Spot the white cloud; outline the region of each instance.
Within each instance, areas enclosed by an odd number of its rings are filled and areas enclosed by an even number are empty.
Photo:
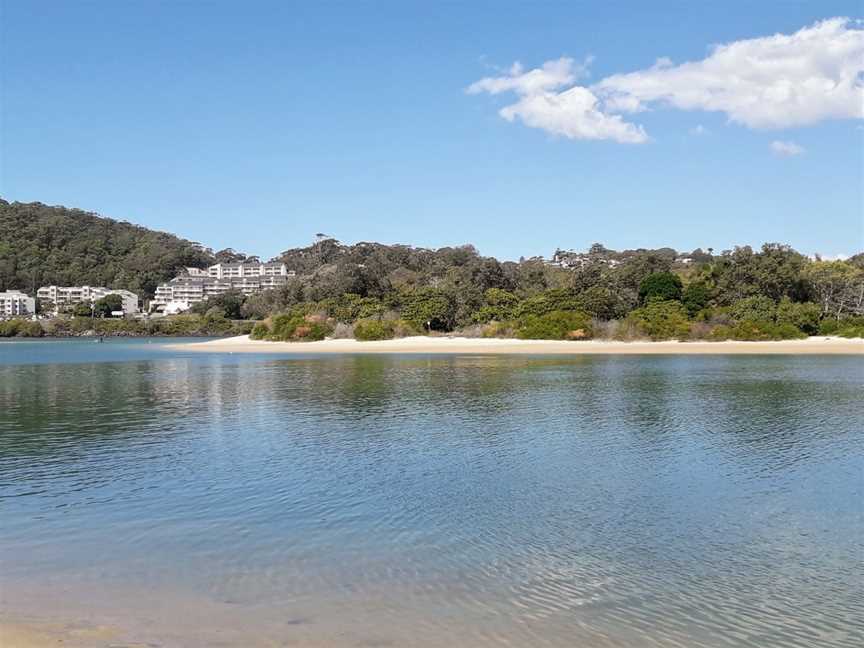
[[[553,90],[571,84],[578,78],[585,75],[590,58],[584,64],[578,65],[570,58],[563,57],[557,60],[548,61],[541,67],[525,73],[522,65],[518,61],[512,65],[507,75],[500,77],[488,77],[474,83],[466,89],[469,94],[477,94],[483,92],[487,92],[494,95],[502,92],[511,91],[521,95],[529,95]]]
[[[776,140],[771,142],[770,147],[774,154],[783,157],[789,157],[801,155],[805,152],[805,149],[796,143],[789,141],[784,141]]]
[[[527,125],[570,138],[595,140],[610,139],[624,143],[641,143],[647,141],[647,136],[641,127],[624,121],[621,116],[607,114],[600,109],[599,100],[592,91],[585,87],[576,85],[560,91],[558,89],[572,84],[578,76],[585,76],[589,58],[585,64],[577,65],[568,57],[545,63],[542,68],[525,72],[519,63],[514,64],[507,75],[498,77],[487,77],[472,84],[466,91],[470,94],[487,92],[493,95],[508,91],[515,92],[519,97],[518,101],[501,109],[499,113],[503,118],[511,122],[518,118]]]
[[[590,60],[579,66],[569,57],[547,62],[543,66],[526,72],[517,62],[505,76],[484,78],[468,87],[470,94],[516,92],[519,101],[499,111],[506,120],[521,119],[525,124],[575,139],[610,139],[621,142],[640,143],[649,139],[642,127],[625,121],[619,114],[665,108],[726,113],[730,121],[752,128],[785,128],[811,125],[827,119],[864,118],[864,31],[858,23],[845,18],[834,18],[815,23],[796,32],[737,41],[713,47],[706,59],[675,65],[667,58],[658,58],[652,68],[610,76],[589,87],[574,84],[585,73]]]
[[[605,114],[598,107],[599,102],[596,96],[587,88],[576,86],[560,93],[540,93],[523,96],[517,103],[507,106],[500,111],[501,116],[512,123],[518,117],[528,126],[542,129],[552,133],[574,139],[600,140],[609,139],[624,143],[643,143],[648,139],[642,127],[626,122],[618,115]]]
[[[710,131],[701,124],[698,125],[690,129],[689,131],[691,135],[699,136],[704,135],[709,133]]]
[[[864,30],[851,26],[849,19],[833,18],[802,29],[791,35],[778,34],[771,36],[738,41],[715,47],[708,58],[675,66],[657,65],[647,70],[607,77],[597,84],[597,89],[607,103],[623,110],[642,109],[651,104],[663,104],[679,109],[723,112],[733,121],[754,128],[783,128],[808,125],[827,119],[846,118],[864,118],[864,87],[861,76],[864,71]]]

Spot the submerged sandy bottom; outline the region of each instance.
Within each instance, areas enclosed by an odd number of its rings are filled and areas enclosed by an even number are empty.
[[[419,648],[475,648],[487,645],[531,646],[523,637],[525,620],[518,622],[507,617],[479,619],[470,613],[452,616],[446,628],[433,623],[424,607],[396,605],[391,592],[369,588],[361,597],[346,591],[331,592],[329,596],[289,597],[276,603],[260,603],[223,599],[171,588],[140,588],[80,582],[72,586],[14,585],[3,592],[4,604],[0,604],[0,648],[229,648],[356,648],[415,646]],[[546,634],[545,646],[577,645],[586,648],[609,645],[625,648],[642,648],[642,640],[623,630],[611,644],[603,631],[593,627],[580,631],[553,621],[540,619],[526,621],[536,632]]]
[[[718,342],[680,342],[674,341],[652,342],[585,341],[573,342],[541,340],[487,339],[418,336],[384,341],[362,342],[351,339],[326,340],[317,342],[282,342],[254,341],[245,335],[229,338],[202,342],[168,345],[174,350],[235,353],[287,353],[291,354],[322,353],[336,353],[499,354],[538,354],[567,355],[596,354],[864,354],[864,339],[848,339],[832,337],[813,337],[802,340],[755,342],[730,341]]]

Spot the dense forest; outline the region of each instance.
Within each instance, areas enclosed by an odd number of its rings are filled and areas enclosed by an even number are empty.
[[[288,250],[276,257],[297,273],[283,288],[248,296],[230,293],[197,305],[192,316],[231,320],[260,320],[252,335],[272,339],[318,339],[328,336],[354,336],[360,339],[378,339],[400,335],[457,331],[466,335],[567,339],[599,337],[621,339],[779,339],[831,333],[860,336],[864,331],[864,253],[843,261],[814,260],[785,245],[770,242],[756,251],[747,246],[717,252],[698,249],[683,255],[670,248],[613,251],[597,243],[584,253],[555,252],[554,263],[536,257],[508,263],[480,255],[472,245],[432,250],[374,243],[344,244],[324,236],[311,246]],[[215,261],[247,258],[231,249],[211,254],[180,238],[75,210],[41,205],[0,202],[0,287],[29,289],[43,283],[102,285],[133,290],[147,298],[158,282],[171,278],[186,265],[202,267]]]
[[[254,330],[254,336],[276,339],[306,339],[331,335],[351,335],[363,339],[377,339],[414,332],[455,331],[471,335],[566,339],[598,337],[624,339],[783,339],[822,333],[861,335],[864,330],[864,253],[845,261],[813,260],[782,244],[765,244],[757,251],[745,246],[715,254],[699,250],[682,255],[672,249],[614,251],[596,243],[585,254],[556,252],[554,258],[568,260],[567,267],[538,259],[503,262],[481,255],[471,246],[433,250],[365,243],[349,246],[325,239],[310,247],[286,251],[279,257],[299,274],[283,289],[246,297],[233,294],[199,307],[255,319],[269,318]]]
[[[16,288],[32,294],[40,285],[87,285],[129,289],[144,297],[152,295],[158,284],[171,278],[184,266],[203,266],[214,262],[214,256],[171,234],[153,231],[130,223],[117,221],[79,210],[49,206],[39,203],[11,203],[0,199],[0,290]]]

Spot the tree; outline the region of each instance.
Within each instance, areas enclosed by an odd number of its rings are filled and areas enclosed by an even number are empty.
[[[93,305],[93,315],[96,317],[111,317],[113,311],[123,311],[123,304],[122,297],[118,294],[112,293],[95,301]]]
[[[777,307],[776,316],[776,321],[778,325],[790,324],[809,335],[814,335],[818,333],[819,329],[821,309],[818,304],[810,302],[802,303],[797,303],[793,302],[788,298],[783,298]]]
[[[492,321],[497,321],[501,322],[513,319],[516,315],[516,311],[519,301],[518,297],[512,293],[498,288],[488,288],[484,294],[484,302],[480,309],[473,313],[472,320],[478,323],[484,323]]]
[[[730,309],[730,314],[733,319],[737,321],[768,322],[774,322],[776,317],[777,308],[775,302],[771,299],[763,295],[756,295],[737,301]]]
[[[594,285],[584,290],[577,295],[576,300],[576,304],[579,309],[588,313],[594,317],[601,319],[610,320],[625,314],[626,306],[622,303],[618,294],[607,286],[599,285]]]
[[[453,328],[455,321],[455,305],[451,301],[448,295],[433,287],[427,287],[406,293],[401,296],[402,308],[402,317],[411,324],[421,330],[449,331]]]
[[[727,251],[713,264],[709,272],[716,289],[717,297],[721,304],[728,305],[746,297],[757,295],[764,295],[776,302],[786,295],[797,302],[806,298],[806,287],[801,274],[808,262],[807,258],[786,245],[775,243],[765,243],[757,254],[749,246],[737,247],[732,251]]]
[[[215,308],[221,312],[222,316],[228,319],[243,319],[243,307],[247,298],[238,290],[232,290],[221,294],[213,296],[203,302],[198,303],[193,306],[192,312],[200,314],[204,314]]]
[[[94,313],[94,304],[90,302],[78,302],[71,307],[71,312],[74,316],[79,317],[91,317]]]
[[[681,300],[691,317],[707,306],[710,298],[710,291],[707,285],[702,281],[696,281],[688,285],[684,290],[682,294]]]
[[[579,304],[575,296],[571,290],[567,289],[550,289],[542,292],[526,299],[521,302],[516,309],[517,316],[521,317],[527,315],[543,315],[555,311],[571,311],[578,310]]]
[[[670,272],[655,272],[645,277],[641,282],[639,286],[639,296],[641,304],[653,300],[659,300],[663,301],[672,300],[680,300],[682,295],[683,285],[680,277]]]
[[[186,266],[203,267],[213,262],[213,256],[199,249],[189,242],[167,233],[154,231],[125,222],[116,221],[76,209],[49,206],[39,203],[22,203],[0,200],[0,287],[21,287],[32,291],[42,285],[87,285],[126,289],[151,297],[157,285],[172,278]]]
[[[680,302],[672,300],[663,301],[655,300],[648,302],[644,307],[634,310],[627,318],[636,325],[641,333],[655,340],[674,339],[682,339],[688,337],[690,330],[690,325],[685,308]]]
[[[818,261],[810,264],[804,269],[803,277],[820,306],[823,316],[839,319],[845,315],[864,315],[864,270],[850,263],[841,261]]]
[[[639,288],[643,280],[652,273],[660,273],[669,272],[673,263],[669,257],[646,251],[638,251],[632,254],[622,263],[613,270],[611,274],[614,282],[622,288],[638,293]]]

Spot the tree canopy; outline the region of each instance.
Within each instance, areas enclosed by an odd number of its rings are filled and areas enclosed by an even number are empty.
[[[172,278],[185,266],[202,267],[215,262],[214,257],[187,241],[170,234],[106,218],[81,210],[49,206],[39,203],[23,203],[0,200],[0,290],[21,289],[32,294],[40,285],[88,285],[127,289],[144,297],[152,296],[157,285]]]
[[[712,248],[681,254],[670,248],[614,251],[597,242],[584,253],[556,251],[553,263],[537,257],[513,262],[483,256],[471,245],[432,249],[366,242],[349,245],[321,236],[313,245],[286,250],[276,258],[297,274],[280,288],[249,295],[231,292],[195,307],[199,315],[213,318],[256,319],[279,323],[279,330],[258,333],[296,338],[362,322],[361,333],[370,337],[407,332],[442,332],[479,327],[487,334],[581,336],[605,334],[649,336],[748,336],[753,339],[839,330],[857,330],[864,315],[864,254],[845,261],[822,261],[808,257],[781,243],[767,243],[757,250],[745,245],[715,254]],[[32,289],[40,284],[93,285],[130,289],[146,299],[160,282],[173,278],[185,265],[201,267],[216,262],[256,259],[229,248],[212,254],[184,239],[73,209],[0,201],[0,288]]]

